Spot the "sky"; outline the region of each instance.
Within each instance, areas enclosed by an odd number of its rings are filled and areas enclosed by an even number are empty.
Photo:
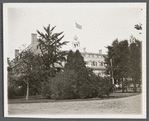
[[[146,19],[146,7],[145,3],[122,3],[124,4],[116,3],[48,3],[44,4],[40,3],[22,3],[8,3],[4,5],[4,41],[6,41],[5,47],[7,55],[10,59],[14,58],[15,52],[14,54],[15,49],[24,48],[21,46],[25,43],[27,47],[31,42],[31,33],[36,33],[37,35],[37,30],[44,32],[43,26],[47,27],[50,24],[51,27],[56,26],[54,33],[63,31],[65,36],[64,35],[63,41],[69,41],[71,42],[62,48],[65,49],[71,49],[72,45],[71,44],[75,35],[78,37],[78,41],[80,41],[80,45],[82,48],[85,47],[87,52],[93,52],[98,53],[101,48],[104,55],[107,51],[106,46],[111,45],[114,40],[117,39],[120,41],[125,39],[129,40],[131,35],[142,41],[145,41]],[[143,30],[139,31],[134,28],[135,25],[140,23],[142,24]],[[76,28],[75,21],[83,27],[81,29]],[[138,34],[141,32],[143,34]]]

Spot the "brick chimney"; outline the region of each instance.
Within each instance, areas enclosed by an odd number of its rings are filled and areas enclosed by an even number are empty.
[[[99,52],[100,55],[102,55],[102,49],[100,49]]]
[[[19,50],[17,48],[15,51],[15,56],[16,58],[19,54]]]
[[[37,34],[33,34],[32,32],[31,37],[31,43],[33,46],[36,42],[37,44]]]

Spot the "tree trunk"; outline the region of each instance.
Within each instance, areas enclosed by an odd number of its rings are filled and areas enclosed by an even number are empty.
[[[28,100],[29,94],[29,83],[27,81],[27,91],[26,96],[26,100]]]

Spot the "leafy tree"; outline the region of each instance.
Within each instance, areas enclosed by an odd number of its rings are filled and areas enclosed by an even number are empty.
[[[7,84],[8,88],[8,98],[13,98],[13,97],[15,94],[15,87],[16,89],[15,85],[15,81],[16,79],[14,75],[11,62],[9,58],[7,58],[7,62],[8,66],[7,68],[8,74],[7,78],[8,77],[7,83],[8,85]]]
[[[60,37],[58,37],[64,33],[62,32],[58,33],[54,33],[53,35],[53,30],[54,30],[56,26],[52,27],[52,29],[50,29],[50,25],[46,28],[47,27],[43,27],[46,33],[44,34],[41,32],[37,30],[37,32],[39,35],[39,39],[38,39],[41,52],[41,57],[43,61],[44,67],[44,73],[46,77],[47,80],[49,76],[50,77],[54,77],[57,71],[57,68],[56,70],[55,65],[56,63],[62,66],[61,62],[65,60],[66,52],[62,51],[60,51],[60,50],[62,46],[67,44],[69,42],[63,41],[65,42],[61,42],[62,38],[63,40],[64,35]]]
[[[134,84],[134,92],[136,92],[136,83],[139,83],[141,78],[141,73],[142,75],[141,70],[141,53],[142,45],[140,41],[135,39],[135,41],[130,44],[130,76],[132,77]]]
[[[14,76],[13,77],[12,66],[9,58],[7,58],[7,62],[8,66],[7,68],[8,74],[8,85],[9,87],[12,83],[13,78]]]
[[[119,57],[120,55],[120,60],[119,63],[120,61],[119,66],[120,72],[120,76],[125,78],[129,77],[129,50],[128,41],[127,40],[123,40],[125,41],[121,41],[119,44],[120,53]]]
[[[122,88],[124,93],[124,86],[128,83],[126,79],[127,77],[132,78],[134,83],[135,89],[134,91],[136,91],[136,83],[138,83],[140,81],[141,77],[141,52],[142,46],[140,41],[133,37],[131,37],[131,40],[134,40],[130,42],[130,45],[127,40],[125,40],[118,42],[118,40],[113,41],[112,45],[107,47],[108,49],[108,55],[105,59],[108,66],[107,67],[107,73],[110,74],[111,74],[113,70],[113,75],[115,79],[119,79],[122,80]],[[112,59],[112,68],[111,66],[110,59]]]
[[[26,100],[28,100],[29,94],[29,90],[31,85],[34,85],[35,80],[37,84],[38,82],[36,81],[39,81],[38,77],[37,73],[38,74],[42,66],[41,64],[40,66],[41,62],[40,57],[36,55],[35,55],[29,51],[25,51],[20,54],[20,59],[18,59],[17,64],[16,64],[14,68],[13,66],[13,72],[15,77],[15,81],[23,81],[26,85]]]
[[[107,47],[108,49],[108,56],[105,56],[105,63],[107,64],[106,73],[111,75],[111,77],[113,72],[113,74],[114,79],[119,79],[120,77],[120,73],[119,68],[120,70],[119,66],[120,60],[120,54],[119,43],[117,39],[113,41],[112,45]]]
[[[112,46],[108,46],[107,49],[108,47],[108,55],[106,59],[105,59],[108,66],[107,67],[107,73],[111,72],[109,73],[112,74],[113,72],[113,77],[116,79],[120,79],[121,77],[121,79],[129,77],[129,47],[128,42],[129,41],[125,40],[118,42],[118,40],[114,40],[116,41],[113,41]],[[111,61],[112,59],[112,63]]]
[[[129,62],[129,52],[128,41],[126,40],[122,41],[121,41],[119,45],[120,45],[119,49],[120,47],[120,54],[121,52],[120,57],[120,61],[119,66],[120,76],[122,79],[122,89],[124,93],[124,86],[125,82],[124,84],[124,78],[128,78],[129,76],[129,71],[130,67]]]

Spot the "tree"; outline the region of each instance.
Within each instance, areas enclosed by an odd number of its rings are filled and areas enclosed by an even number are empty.
[[[112,45],[107,47],[108,49],[108,54],[109,55],[105,56],[105,62],[107,65],[106,69],[106,73],[111,75],[111,77],[113,72],[113,75],[114,79],[119,79],[120,77],[120,73],[119,68],[120,70],[119,66],[120,60],[120,54],[119,43],[118,39],[117,39],[113,41]]]
[[[65,69],[72,70],[74,69],[73,63],[74,61],[74,54],[72,50],[70,50],[67,57],[67,61],[65,65]]]
[[[79,98],[83,98],[88,97],[91,90],[90,83],[88,79],[90,78],[88,78],[89,74],[88,69],[87,70],[86,65],[83,57],[79,51],[78,49],[74,54],[72,50],[70,50],[67,57],[67,63],[65,65],[65,70],[71,70],[69,71],[73,70],[75,72],[76,76],[77,76],[74,84],[76,88],[75,87],[75,91],[74,91],[76,95],[75,97]]]
[[[134,83],[134,92],[136,92],[136,83],[139,83],[141,78],[141,73],[142,75],[141,70],[141,56],[142,44],[139,40],[135,39],[135,41],[130,44],[130,76],[131,76]]]
[[[7,78],[8,77],[7,83],[8,85],[7,84],[8,90],[8,98],[12,98],[15,94],[14,90],[15,88],[14,84],[15,86],[14,80],[15,82],[14,74],[13,74],[11,62],[9,58],[7,58],[7,62],[8,66],[7,68],[8,74]]]
[[[122,41],[121,41],[119,45],[120,47],[119,46],[120,50],[120,61],[119,66],[120,76],[122,80],[122,87],[123,93],[125,88],[123,87],[128,86],[124,84],[126,84],[124,81],[124,79],[127,80],[125,79],[129,77],[129,68],[130,70],[129,61],[129,52],[128,41],[126,40]]]
[[[83,98],[87,97],[89,89],[89,85],[88,76],[87,68],[86,68],[84,59],[78,49],[74,54],[72,51],[73,50],[70,50],[67,57],[67,63],[65,65],[65,69],[68,70],[73,70],[76,74],[77,77],[75,81],[76,90],[75,91],[76,97]]]
[[[125,41],[121,41],[119,44],[120,53],[119,57],[120,55],[120,60],[119,63],[120,61],[119,65],[121,77],[127,78],[128,77],[129,69],[129,52],[128,41],[127,40],[123,40]]]
[[[12,85],[12,81],[14,78],[12,68],[12,66],[9,58],[7,58],[7,62],[8,66],[7,68],[8,74],[8,86]]]
[[[29,94],[29,90],[31,85],[34,85],[35,80],[37,84],[38,83],[40,83],[36,81],[39,81],[38,76],[38,74],[40,70],[42,67],[41,61],[39,56],[35,55],[28,50],[29,51],[25,51],[20,54],[20,60],[19,58],[16,64],[14,68],[13,66],[13,72],[15,77],[15,81],[19,81],[17,82],[21,81],[21,82],[23,81],[26,85],[26,91],[27,89],[26,96],[26,100],[28,100]]]
[[[118,40],[114,40],[116,41],[113,41],[112,46],[108,46],[107,49],[108,47],[108,55],[106,59],[105,59],[108,66],[107,67],[107,73],[111,72],[109,73],[112,74],[113,72],[113,77],[116,79],[121,79],[129,77],[129,47],[128,42],[129,41],[125,40],[118,42]],[[112,65],[111,67],[111,62],[110,62],[112,59]],[[124,87],[123,90],[124,92]]]
[[[108,49],[108,55],[105,59],[108,66],[107,67],[107,73],[110,74],[112,73],[111,71],[113,71],[113,73],[114,78],[122,80],[122,88],[124,93],[124,86],[128,84],[128,80],[127,82],[126,78],[132,78],[135,87],[134,91],[136,92],[136,83],[140,82],[141,76],[141,55],[142,43],[138,40],[132,36],[131,37],[130,45],[127,40],[125,40],[118,42],[118,40],[113,41],[112,45],[107,47]],[[112,67],[111,69],[110,59],[112,59]]]
[[[62,38],[63,40],[64,35],[60,37],[59,36],[63,34],[63,32],[57,33],[52,34],[54,29],[55,29],[56,26],[52,27],[52,29],[50,29],[50,25],[46,28],[47,27],[43,27],[46,33],[44,34],[41,32],[37,30],[37,32],[39,35],[39,39],[38,39],[41,52],[41,57],[43,61],[44,67],[45,67],[44,70],[44,74],[46,75],[46,79],[48,79],[48,77],[54,77],[57,71],[56,67],[55,66],[56,63],[62,66],[61,62],[65,60],[66,52],[64,51],[60,51],[60,50],[62,46],[67,44],[68,43],[67,41],[61,42]]]
[[[74,60],[73,64],[74,66],[74,70],[77,75],[77,81],[76,79],[77,83],[77,91],[80,97],[83,98],[87,97],[89,92],[88,93],[89,89],[89,85],[88,76],[87,70],[84,59],[79,51],[80,50],[77,50],[74,55]]]

